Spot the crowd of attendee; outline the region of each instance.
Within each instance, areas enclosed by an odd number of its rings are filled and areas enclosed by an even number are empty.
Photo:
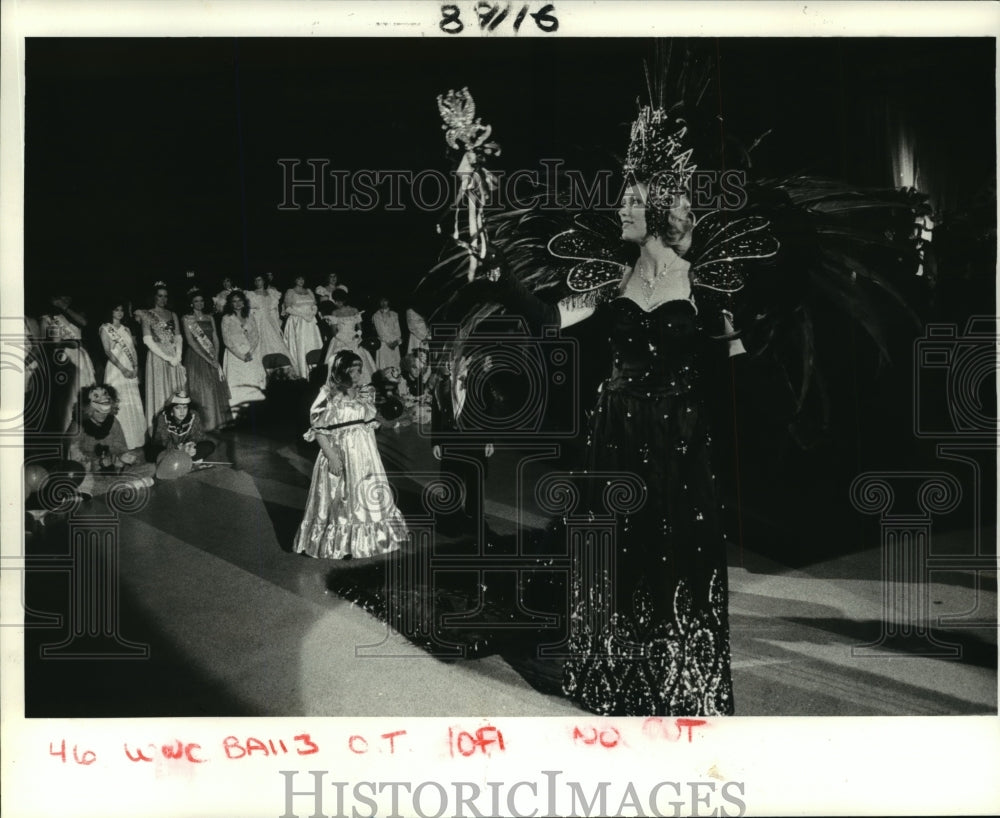
[[[25,319],[26,405],[42,405],[44,417],[35,425],[39,431],[66,436],[63,455],[93,473],[114,466],[117,471],[152,461],[174,447],[200,461],[207,450],[205,435],[228,428],[264,399],[275,382],[308,381],[310,397],[318,391],[336,354],[346,350],[360,357],[364,384],[379,383],[382,397],[417,399],[426,392],[429,334],[422,318],[410,308],[403,324],[385,294],[378,297],[378,309],[368,313],[352,302],[350,290],[333,272],[313,288],[301,274],[283,292],[269,271],[255,276],[242,289],[234,277],[224,277],[218,290],[201,286],[190,274],[180,288],[154,281],[147,298],[107,298],[105,308],[87,315],[65,288],[48,296],[47,305]],[[96,431],[90,417],[96,413],[108,430],[100,440],[80,436],[81,430]],[[180,428],[196,430],[189,446],[170,446]],[[114,425],[114,456],[107,457],[105,439]]]

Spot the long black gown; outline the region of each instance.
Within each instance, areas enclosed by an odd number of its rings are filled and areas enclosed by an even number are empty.
[[[612,375],[602,384],[589,428],[587,473],[606,473],[609,479],[585,481],[585,510],[597,521],[612,512],[615,521],[602,549],[599,537],[591,537],[586,569],[570,573],[570,648],[563,667],[563,691],[591,711],[611,715],[725,715],[733,712],[727,603],[726,553],[711,462],[709,425],[700,382],[704,361],[718,351],[705,333],[691,300],[670,300],[647,313],[631,299],[621,295],[602,307],[614,356]]]
[[[725,352],[709,335],[691,300],[671,300],[648,312],[621,295],[601,305],[591,323],[604,321],[614,357],[612,373],[603,383],[589,423],[586,469],[549,486],[551,494],[575,498],[540,536],[518,542],[493,535],[483,545],[484,564],[493,556],[516,554],[523,559],[517,582],[483,581],[483,576],[460,571],[428,577],[428,548],[404,551],[376,569],[353,565],[331,575],[331,589],[357,601],[405,635],[440,656],[501,654],[531,682],[546,692],[561,692],[592,712],[608,715],[725,715],[733,712],[727,601],[726,554],[709,451],[710,439],[700,374],[711,357]],[[456,543],[452,554],[477,553],[478,543]]]

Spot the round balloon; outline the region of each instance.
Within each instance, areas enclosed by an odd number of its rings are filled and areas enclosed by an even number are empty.
[[[48,472],[43,466],[36,464],[30,464],[24,467],[24,487],[25,497],[29,497],[36,491],[47,476]]]
[[[193,465],[191,457],[185,451],[173,449],[162,454],[157,460],[156,477],[162,480],[173,480],[187,475],[191,470]]]

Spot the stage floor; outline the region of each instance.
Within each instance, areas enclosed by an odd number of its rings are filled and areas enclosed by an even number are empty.
[[[155,485],[135,510],[110,517],[103,501],[95,499],[67,514],[52,514],[26,538],[29,566],[50,566],[26,572],[26,714],[30,717],[253,716],[320,716],[571,715],[579,710],[569,701],[537,692],[498,656],[443,661],[426,654],[369,614],[326,590],[330,564],[290,552],[312,471],[312,454],[289,434],[266,433],[252,424],[223,434],[215,458],[234,463]],[[908,590],[927,603],[932,632],[903,646],[864,648],[881,640],[885,606],[881,550],[877,547],[796,567],[779,564],[746,547],[729,546],[733,675],[738,716],[771,716],[997,714],[996,574],[977,589],[970,572],[934,572],[930,583]],[[112,532],[116,565],[101,564],[108,576],[113,635],[88,636],[77,620],[68,558],[73,532],[89,527]],[[527,465],[523,451],[500,449],[491,463],[486,510],[489,525],[500,534],[543,524],[545,517],[532,502],[533,480],[559,463],[542,451]],[[437,470],[427,443],[410,427],[379,431],[380,448],[404,513],[414,514],[424,486]],[[973,627],[937,627],[938,617],[959,616],[984,623]],[[949,532],[957,552],[968,548],[972,532]],[[948,546],[941,534],[934,547]]]

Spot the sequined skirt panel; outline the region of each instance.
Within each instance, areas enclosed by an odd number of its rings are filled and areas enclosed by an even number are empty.
[[[606,381],[591,419],[587,467],[588,475],[604,472],[635,475],[641,496],[615,512],[609,559],[591,561],[597,574],[574,574],[570,584],[570,648],[563,675],[564,691],[591,711],[609,715],[724,715],[733,713],[728,616],[726,553],[709,453],[710,439],[694,389],[686,380],[652,395],[621,381]],[[584,496],[585,507],[597,517],[608,516],[607,495],[600,481],[591,479],[581,485],[601,487]]]

